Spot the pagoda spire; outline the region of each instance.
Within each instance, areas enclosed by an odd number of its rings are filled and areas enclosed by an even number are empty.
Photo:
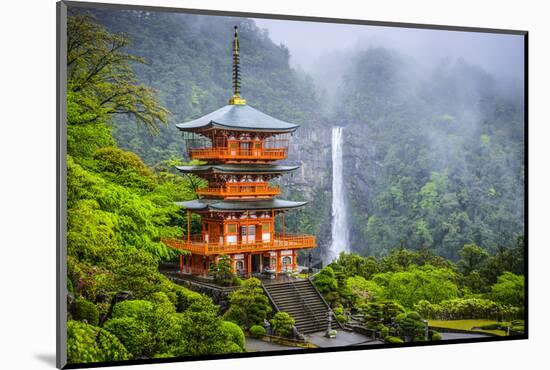
[[[238,28],[236,25],[234,28],[233,53],[233,68],[232,72],[233,86],[233,95],[229,101],[230,105],[246,105],[246,100],[241,97],[240,92],[240,64],[239,49]]]

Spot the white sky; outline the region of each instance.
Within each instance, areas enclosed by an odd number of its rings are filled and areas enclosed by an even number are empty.
[[[254,19],[258,27],[267,29],[274,43],[287,45],[291,54],[291,64],[303,67],[306,71],[316,64],[323,55],[335,51],[344,51],[359,47],[382,46],[394,49],[403,54],[412,56],[420,62],[431,65],[446,57],[455,58],[462,58],[469,63],[481,66],[496,77],[523,81],[523,55],[524,49],[523,36],[469,32],[387,27],[375,26],[280,20]]]

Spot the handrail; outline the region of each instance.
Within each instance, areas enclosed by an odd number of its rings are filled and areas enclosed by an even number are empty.
[[[306,305],[300,294],[298,290],[294,284],[295,282],[291,280],[290,283],[290,284],[294,289],[295,293],[303,307],[307,309],[312,317],[314,318],[315,322],[315,328],[319,328],[320,323],[317,317],[310,307]]]
[[[280,147],[282,148],[266,148],[254,149],[256,148],[244,149],[238,148],[232,149],[227,147],[219,148],[213,147],[211,148],[194,148],[189,150],[189,153],[192,159],[283,159],[287,157],[288,152],[288,148]]]
[[[327,307],[329,311],[336,321],[336,322],[341,329],[343,329],[343,327],[342,325],[337,318],[329,304],[326,301],[323,296],[315,286],[311,278],[306,279],[308,280],[310,284]]]
[[[209,188],[209,187],[197,190],[197,194],[204,195],[233,196],[246,196],[253,195],[251,196],[266,195],[275,195],[280,194],[280,187],[274,186],[264,185],[265,183],[230,183],[222,187],[215,187]],[[261,185],[256,185],[258,184],[263,184]]]
[[[173,249],[184,250],[204,255],[226,253],[224,254],[260,251],[280,250],[298,248],[312,248],[316,246],[316,238],[312,235],[288,235],[283,236],[276,233],[273,240],[268,242],[257,241],[249,243],[222,243],[206,242],[203,235],[190,235],[188,240],[187,237],[177,238],[162,238],[161,241]]]

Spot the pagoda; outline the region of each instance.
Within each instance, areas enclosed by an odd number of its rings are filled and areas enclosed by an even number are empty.
[[[240,94],[239,38],[235,27],[233,46],[233,95],[227,105],[198,119],[176,125],[184,134],[188,155],[193,160],[200,161],[198,165],[176,166],[184,174],[192,174],[208,181],[208,186],[197,191],[199,199],[176,203],[187,212],[187,235],[181,239],[162,239],[166,244],[175,249],[187,251],[185,255],[180,255],[180,272],[200,275],[207,274],[211,262],[216,262],[220,255],[230,256],[234,274],[249,276],[254,273],[267,272],[275,274],[297,270],[297,250],[316,247],[315,237],[311,235],[293,235],[285,233],[284,216],[286,211],[302,207],[307,203],[284,200],[275,198],[280,192],[280,188],[269,183],[273,179],[296,170],[298,166],[281,165],[273,163],[287,158],[290,135],[300,126],[276,119],[249,106]],[[191,212],[201,215],[201,234],[192,235],[190,225]],[[275,221],[279,216],[281,231],[276,233]]]

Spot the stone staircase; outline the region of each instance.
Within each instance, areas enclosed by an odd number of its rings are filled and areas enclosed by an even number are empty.
[[[309,279],[292,281],[267,283],[263,284],[264,289],[276,310],[289,313],[296,321],[295,325],[297,330],[302,334],[306,334],[323,331],[326,331],[328,327],[328,314],[331,310],[313,284]],[[333,315],[331,328],[342,328]]]

